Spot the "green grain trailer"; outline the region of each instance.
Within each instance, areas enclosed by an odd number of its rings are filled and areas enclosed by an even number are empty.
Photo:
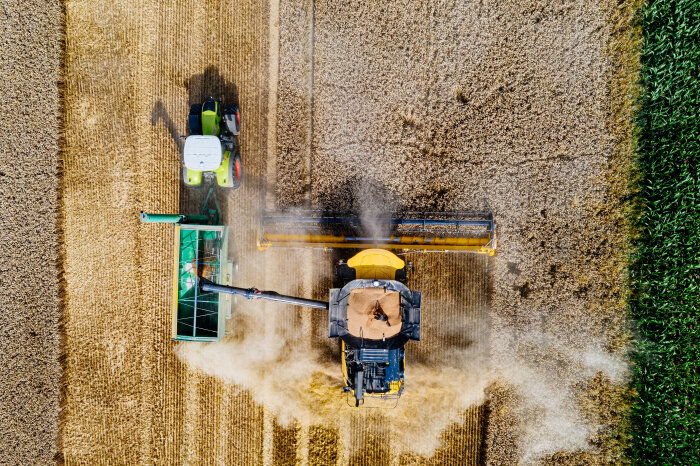
[[[177,340],[210,342],[220,340],[226,333],[225,327],[226,321],[231,316],[232,306],[230,295],[223,295],[216,292],[203,292],[197,285],[197,277],[203,277],[216,283],[231,284],[232,270],[232,263],[228,258],[228,227],[219,224],[220,216],[219,206],[211,188],[200,215],[164,214],[153,214],[141,213],[140,220],[145,223],[168,223],[174,225],[172,301],[172,339]],[[216,209],[206,209],[210,199],[214,200]]]

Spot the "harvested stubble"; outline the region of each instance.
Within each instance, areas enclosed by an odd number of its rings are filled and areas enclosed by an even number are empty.
[[[247,173],[246,186],[235,194],[235,202],[222,204],[229,214],[239,213],[257,201],[258,180],[265,169],[267,12],[258,2],[67,2],[67,6],[65,195],[66,281],[66,406],[63,433],[63,459],[68,463],[257,463],[261,458],[263,413],[246,394],[185,366],[176,359],[170,339],[170,292],[172,233],[168,227],[138,224],[138,211],[175,212],[179,211],[180,157],[177,136],[185,133],[189,102],[210,94],[240,101],[245,131],[239,140]],[[254,245],[249,224],[238,224],[233,233],[237,244]]]
[[[0,97],[0,254],[0,464],[48,464],[57,453],[61,378],[60,351],[60,329],[59,190],[59,145],[60,117],[59,84],[61,77],[62,25],[63,15],[60,1],[3,1],[0,21]]]

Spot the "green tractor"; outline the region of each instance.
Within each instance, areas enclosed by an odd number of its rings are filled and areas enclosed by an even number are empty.
[[[239,187],[241,179],[241,162],[237,139],[240,128],[240,114],[238,106],[232,105],[224,107],[222,100],[210,97],[202,104],[195,104],[191,106],[188,120],[190,134],[185,140],[183,155],[183,176],[186,186],[201,186],[203,176],[215,176],[218,186],[235,189]]]

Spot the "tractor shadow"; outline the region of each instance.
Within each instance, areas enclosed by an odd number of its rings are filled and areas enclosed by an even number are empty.
[[[237,86],[223,77],[216,66],[209,66],[200,74],[193,75],[183,83],[188,92],[188,107],[182,113],[182,117],[177,120],[182,122],[180,126],[174,122],[164,103],[159,99],[154,105],[151,112],[151,125],[156,126],[162,122],[166,128],[173,142],[177,147],[178,151],[182,151],[184,143],[180,136],[188,133],[187,122],[190,105],[201,103],[209,97],[217,98],[221,97],[226,105],[239,105],[239,95]]]
[[[158,100],[155,104],[151,112],[151,123],[154,127],[158,125],[158,123],[162,121],[168,132],[179,153],[181,153],[184,145],[184,141],[180,139],[181,133],[173,121],[161,100]]]
[[[217,98],[221,97],[226,105],[239,105],[239,95],[237,86],[223,77],[216,66],[211,65],[205,69],[203,73],[193,75],[185,81],[185,87],[188,91],[188,104],[191,105],[201,103],[209,97]]]

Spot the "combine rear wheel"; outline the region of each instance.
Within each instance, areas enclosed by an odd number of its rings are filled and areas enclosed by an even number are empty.
[[[361,369],[356,371],[354,381],[355,407],[359,407],[364,401],[364,388],[363,384],[364,378],[364,373]]]

